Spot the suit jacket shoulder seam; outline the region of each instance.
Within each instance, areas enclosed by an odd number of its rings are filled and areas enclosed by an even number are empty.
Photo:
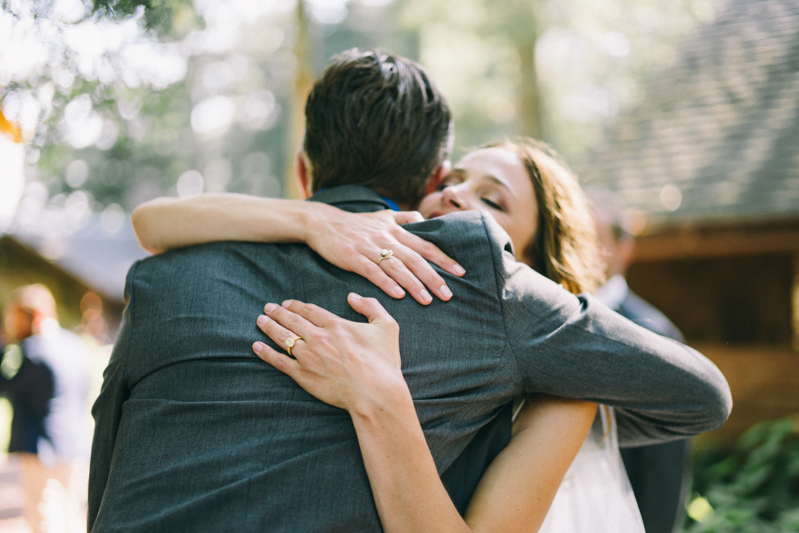
[[[516,375],[521,377],[521,371],[517,356],[513,348],[507,328],[507,322],[505,316],[505,303],[501,293],[501,289],[504,285],[504,280],[499,279],[500,273],[497,265],[503,263],[500,250],[500,257],[498,257],[495,248],[499,247],[489,233],[485,213],[480,212],[480,216],[483,223],[483,227],[492,257],[492,267],[495,277],[495,290],[501,315],[501,321],[507,346],[511,354],[517,370]]]

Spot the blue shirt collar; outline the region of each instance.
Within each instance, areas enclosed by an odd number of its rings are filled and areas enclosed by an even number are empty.
[[[381,199],[388,205],[391,210],[396,211],[401,211],[401,210],[396,202],[384,196],[381,196]]]

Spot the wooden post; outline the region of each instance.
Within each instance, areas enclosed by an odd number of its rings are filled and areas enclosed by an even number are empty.
[[[526,136],[541,138],[542,131],[541,124],[541,110],[535,62],[535,49],[538,36],[536,6],[535,0],[515,0],[506,4],[504,16],[505,20],[505,26],[510,29],[511,34],[520,62],[520,87],[519,94],[520,114],[519,133]]]
[[[795,352],[799,352],[799,253],[794,254],[793,269],[793,276],[791,292],[792,320],[792,347]]]
[[[286,169],[284,185],[284,198],[301,198],[294,165],[296,150],[301,146],[304,137],[305,119],[304,111],[306,101],[312,85],[312,76],[309,64],[310,45],[309,43],[307,21],[304,11],[303,0],[299,0],[297,4],[296,17],[299,32],[294,51],[297,59],[297,70],[291,97],[287,139],[285,148],[286,152]]]
[[[521,117],[520,134],[540,139],[541,135],[539,93],[535,65],[535,34],[531,38],[517,43],[517,49],[521,62]]]

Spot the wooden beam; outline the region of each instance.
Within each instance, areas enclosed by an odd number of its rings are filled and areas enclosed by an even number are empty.
[[[752,230],[745,228],[714,230],[683,229],[656,235],[644,236],[636,238],[636,261],[660,261],[678,259],[748,255],[756,255],[772,253],[799,253],[799,221],[795,227],[789,228]]]
[[[794,256],[793,267],[793,276],[791,294],[792,326],[792,346],[794,351],[799,352],[799,252]]]
[[[727,422],[721,429],[702,436],[700,441],[718,439],[731,442],[752,425],[762,420],[773,420],[799,413],[799,356],[788,347],[783,348],[764,346],[736,347],[714,344],[697,344],[692,345],[715,363],[725,376],[729,383],[734,403],[732,414]]]

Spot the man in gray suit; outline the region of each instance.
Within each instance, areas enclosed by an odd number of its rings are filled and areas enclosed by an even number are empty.
[[[442,273],[455,297],[423,306],[409,298],[392,300],[363,278],[331,266],[305,245],[225,242],[180,249],[143,260],[132,267],[127,282],[128,307],[94,412],[96,423],[90,480],[89,525],[95,531],[195,531],[364,532],[381,530],[350,415],[308,396],[292,379],[259,360],[249,348],[255,340],[267,341],[254,324],[265,303],[294,298],[319,305],[348,320],[363,320],[345,301],[349,291],[376,297],[399,322],[403,369],[433,456],[458,508],[464,510],[475,481],[498,443],[510,438],[509,401],[531,392],[589,399],[617,406],[621,439],[643,443],[703,432],[722,425],[732,405],[727,384],[717,368],[699,353],[638,327],[588,297],[577,297],[513,259],[509,237],[493,220],[478,212],[466,212],[406,226],[457,260],[467,271],[462,279]],[[443,173],[450,144],[450,111],[429,77],[417,64],[388,54],[352,51],[339,55],[316,83],[306,105],[306,133],[301,171],[315,196],[310,199],[361,212],[385,209],[394,201],[403,209],[416,204],[431,181]]]
[[[685,503],[690,486],[690,439],[681,439],[645,446],[621,449],[621,455],[637,501],[647,533],[670,533],[681,530],[685,517]],[[663,313],[630,290],[625,279],[626,272],[634,258],[635,242],[631,233],[625,229],[623,211],[618,198],[607,190],[593,190],[588,193],[594,204],[594,215],[600,251],[606,263],[605,272],[608,281],[595,292],[597,299],[626,318],[655,333],[683,342],[683,336],[677,328]]]

